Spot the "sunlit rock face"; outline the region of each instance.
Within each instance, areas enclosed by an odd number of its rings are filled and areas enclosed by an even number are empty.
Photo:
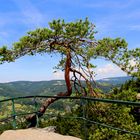
[[[0,135],[0,140],[81,140],[81,139],[69,136],[64,136],[53,132],[49,132],[45,129],[23,129],[19,130],[10,130],[6,131]]]

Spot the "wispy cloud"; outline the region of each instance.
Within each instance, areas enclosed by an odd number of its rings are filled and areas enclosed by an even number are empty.
[[[20,20],[19,14],[16,12],[9,12],[5,13],[0,13],[0,29],[3,29],[4,27],[9,26],[12,24],[12,25],[18,23]]]
[[[0,31],[0,46],[2,46],[6,43],[7,44],[8,43],[6,38],[8,37],[8,33],[4,31]]]
[[[22,1],[24,0],[21,1],[17,0],[13,0],[17,5],[19,7],[21,14],[22,18],[22,22],[29,25],[40,26],[44,23],[45,19],[44,15],[40,12],[38,8],[36,8],[36,7],[30,0],[26,0]]]
[[[136,30],[140,31],[139,29],[140,27],[139,18],[140,20],[140,10],[138,4],[139,6],[139,1],[137,0],[136,1],[132,0],[128,1],[129,0],[117,1],[112,1],[108,0],[100,2],[100,0],[97,1],[89,1],[88,3],[84,4],[85,6],[91,8],[91,10],[96,11],[94,14],[93,23],[95,20],[96,28],[97,26],[97,31],[99,31],[99,34],[96,35],[100,37],[105,36],[108,34],[109,36],[112,35],[116,36],[114,35],[119,31],[124,33],[128,32],[132,30]],[[100,17],[100,12],[103,12],[104,11],[105,15]]]
[[[80,7],[84,1],[82,0],[51,0],[51,2],[58,4],[65,5],[69,5],[70,7],[70,5],[74,6],[79,4]],[[48,0],[45,1],[47,2]]]
[[[129,0],[118,1],[114,1],[110,0],[102,1],[98,0],[100,1],[95,1],[86,3],[85,6],[91,8],[120,8],[118,9],[122,8],[126,8],[130,6],[134,3],[134,0],[131,0],[127,1]]]
[[[50,79],[64,79],[64,72],[60,71],[56,71],[58,72],[53,73]]]
[[[0,15],[0,28],[2,28],[7,22],[8,24],[8,19],[3,19],[4,16],[1,14]]]
[[[140,9],[139,8],[137,9],[138,8],[134,9],[134,10],[129,12],[129,14],[124,18],[128,17],[126,18],[133,19],[131,18],[135,19],[139,19],[140,17]]]
[[[0,36],[7,37],[8,35],[8,33],[3,31],[0,31]]]
[[[140,48],[140,43],[136,44],[132,47],[135,48]]]
[[[4,44],[11,45],[14,41],[18,40],[19,36],[21,36],[27,31],[25,30],[33,29],[38,27],[42,27],[43,23],[46,23],[46,19],[44,15],[44,14],[41,13],[30,0],[20,0],[22,1],[16,0],[12,0],[17,6],[15,10],[15,11],[0,12],[0,46],[2,46]]]
[[[140,31],[140,25],[132,25],[127,27],[129,27],[129,30],[134,30],[132,31],[136,30],[134,31]]]

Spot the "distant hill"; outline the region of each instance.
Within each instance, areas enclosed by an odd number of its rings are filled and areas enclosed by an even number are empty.
[[[123,76],[125,77],[117,77],[105,78],[98,80],[97,79],[98,83],[105,83],[103,82],[108,83],[114,85],[119,85],[124,83],[132,78],[133,77],[127,76]]]
[[[97,79],[98,87],[98,88],[103,89],[101,90],[105,93],[108,93],[111,89],[115,87],[119,87],[127,81],[128,81],[133,78],[129,76],[125,76],[123,77],[117,77],[105,78],[98,80]]]
[[[18,96],[35,95],[53,95],[61,91],[65,91],[66,87],[65,85],[65,81],[63,80],[53,80],[51,81],[38,81],[40,82],[32,81],[34,82],[28,81],[20,81],[5,83],[0,83],[0,96],[11,96],[9,97]]]
[[[37,81],[30,82],[32,81],[20,81],[5,83],[0,83],[0,96],[4,96],[13,97],[19,96],[36,95],[54,95],[59,92],[62,91],[60,92],[66,91],[66,87],[65,82],[64,80],[53,80],[49,81]],[[130,77],[115,77],[113,78],[106,78],[99,80],[97,80],[97,87],[98,87],[105,93],[109,92],[113,87],[118,86],[119,86],[124,83],[128,80],[132,78]]]

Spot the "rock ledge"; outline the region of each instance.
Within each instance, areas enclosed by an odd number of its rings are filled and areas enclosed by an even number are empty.
[[[1,134],[0,136],[0,140],[81,140],[81,139],[70,136],[64,136],[53,132],[49,132],[44,129],[34,128],[29,128],[31,129],[27,129],[13,130],[8,130]]]

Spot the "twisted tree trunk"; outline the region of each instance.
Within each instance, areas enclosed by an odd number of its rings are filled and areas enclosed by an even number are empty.
[[[67,51],[66,59],[65,68],[65,79],[67,90],[66,92],[61,92],[56,95],[57,96],[70,96],[72,93],[72,87],[70,79],[70,75],[71,63],[71,53],[69,48]],[[43,116],[43,115],[50,104],[51,104],[57,100],[59,99],[57,98],[50,98],[45,101],[44,102],[38,111],[37,114],[35,114],[31,115],[26,118],[27,121],[31,123],[30,124],[28,127],[35,127],[37,123],[37,116],[38,118],[42,116]]]

